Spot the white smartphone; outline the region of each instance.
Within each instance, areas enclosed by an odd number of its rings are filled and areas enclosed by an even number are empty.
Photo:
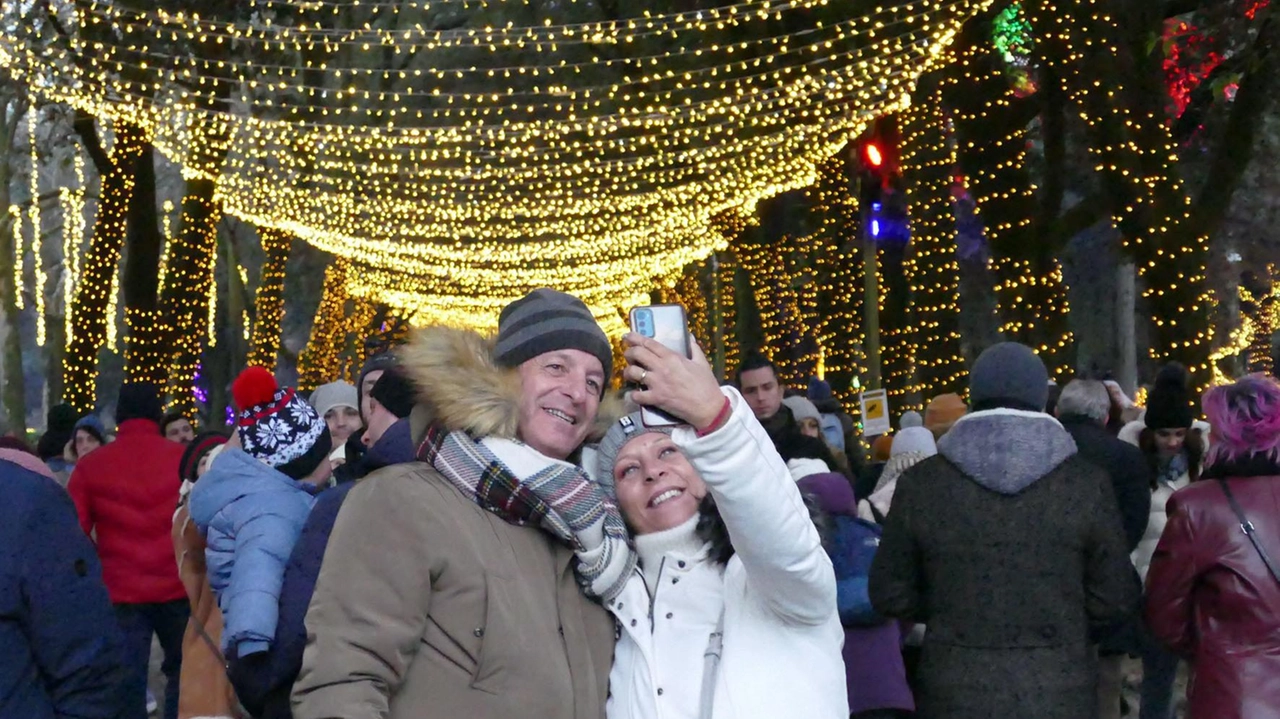
[[[642,306],[634,308],[629,313],[631,330],[638,334],[656,340],[670,350],[682,354],[687,358],[692,358],[692,349],[690,344],[686,312],[682,305],[675,304]],[[660,410],[642,407],[642,420],[645,426],[668,426],[680,424],[680,420]]]

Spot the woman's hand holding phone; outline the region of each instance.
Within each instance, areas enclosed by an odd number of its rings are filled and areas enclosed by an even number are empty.
[[[624,378],[644,387],[631,393],[631,398],[641,405],[657,408],[682,419],[699,430],[709,427],[718,417],[724,405],[724,397],[710,365],[697,343],[690,337],[693,359],[680,355],[657,341],[631,331],[623,337],[625,349],[624,354],[630,365],[622,371]]]

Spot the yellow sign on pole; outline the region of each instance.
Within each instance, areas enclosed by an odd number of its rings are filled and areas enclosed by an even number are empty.
[[[883,390],[874,390],[861,393],[860,397],[861,411],[863,423],[863,436],[872,437],[889,433],[891,429],[887,392]]]

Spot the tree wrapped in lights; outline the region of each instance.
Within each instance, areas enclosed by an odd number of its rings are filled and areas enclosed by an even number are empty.
[[[158,388],[165,386],[168,376],[167,334],[158,298],[161,255],[165,240],[158,224],[154,159],[154,151],[149,143],[145,143],[135,162],[134,188],[129,201],[127,220],[127,254],[123,275],[126,335],[125,363],[127,382],[148,382]]]
[[[1026,162],[1027,126],[1040,109],[1032,99],[1022,97],[1006,76],[1002,58],[989,42],[991,17],[982,15],[970,22],[956,50],[956,69],[946,75],[940,92],[953,111],[959,161],[985,227],[994,256],[1001,330],[1007,339],[1027,344],[1038,352],[1053,376],[1063,378],[1073,370],[1068,359],[1071,342],[1067,321],[1066,289],[1054,254],[1055,243],[1038,236],[1036,223],[1038,207],[1034,186]]]
[[[217,255],[217,225],[221,216],[214,198],[216,182],[205,178],[188,179],[181,206],[181,225],[179,234],[171,242],[161,300],[164,326],[170,330],[168,346],[172,352],[168,372],[168,410],[180,412],[189,417],[195,417],[196,405],[194,386],[209,317],[212,296],[216,291],[213,273]]]
[[[269,228],[263,228],[258,232],[265,255],[260,279],[255,297],[255,310],[250,348],[247,365],[275,368],[281,337],[281,324],[284,312],[284,290],[285,270],[289,255],[292,237],[280,231]]]
[[[103,150],[90,115],[79,114],[75,125],[100,175],[100,198],[92,238],[87,252],[82,259],[80,281],[71,309],[71,335],[64,365],[64,399],[81,413],[93,411],[96,400],[96,383],[98,351],[106,340],[106,324],[115,320],[106,315],[125,238],[128,209],[133,192],[136,162],[143,153],[146,140],[142,128],[124,121],[113,122],[114,139],[110,156]]]
[[[817,369],[817,344],[803,316],[796,287],[796,279],[788,266],[788,239],[785,235],[767,244],[753,238],[745,239],[731,248],[743,268],[748,274],[760,313],[763,348],[778,368],[780,382],[787,386],[802,387]],[[761,234],[757,231],[746,235]]]
[[[913,289],[916,325],[913,346],[919,383],[932,395],[964,391],[966,368],[961,353],[959,327],[959,274],[955,238],[956,225],[951,194],[955,156],[947,131],[947,119],[936,96],[939,77],[931,73],[918,84],[913,105],[901,115],[904,150],[902,160],[903,174],[912,223],[912,255],[905,262],[907,279]]]
[[[849,413],[857,413],[855,379],[860,385],[865,369],[863,361],[863,322],[862,261],[859,245],[858,198],[853,194],[848,148],[843,148],[820,164],[818,181],[810,190],[812,206],[820,221],[819,241],[812,256],[818,284],[817,311],[819,322],[816,333],[823,352],[824,373],[836,396],[843,401]]]
[[[341,258],[335,258],[325,272],[322,297],[317,309],[308,343],[299,357],[299,388],[307,391],[338,378],[341,370],[339,352],[345,339],[346,319],[346,307],[349,296],[347,285],[350,267],[347,261]]]

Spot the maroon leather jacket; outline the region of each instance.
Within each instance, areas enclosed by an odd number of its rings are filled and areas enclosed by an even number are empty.
[[[1280,716],[1280,584],[1272,577],[1243,530],[1218,481],[1208,479],[1178,490],[1168,502],[1168,523],[1158,545],[1147,577],[1146,618],[1155,637],[1192,662],[1192,679],[1188,691],[1188,719],[1254,719]],[[1241,472],[1229,472],[1227,482],[1273,563],[1280,562],[1280,475],[1274,468],[1265,476],[1239,476]]]

